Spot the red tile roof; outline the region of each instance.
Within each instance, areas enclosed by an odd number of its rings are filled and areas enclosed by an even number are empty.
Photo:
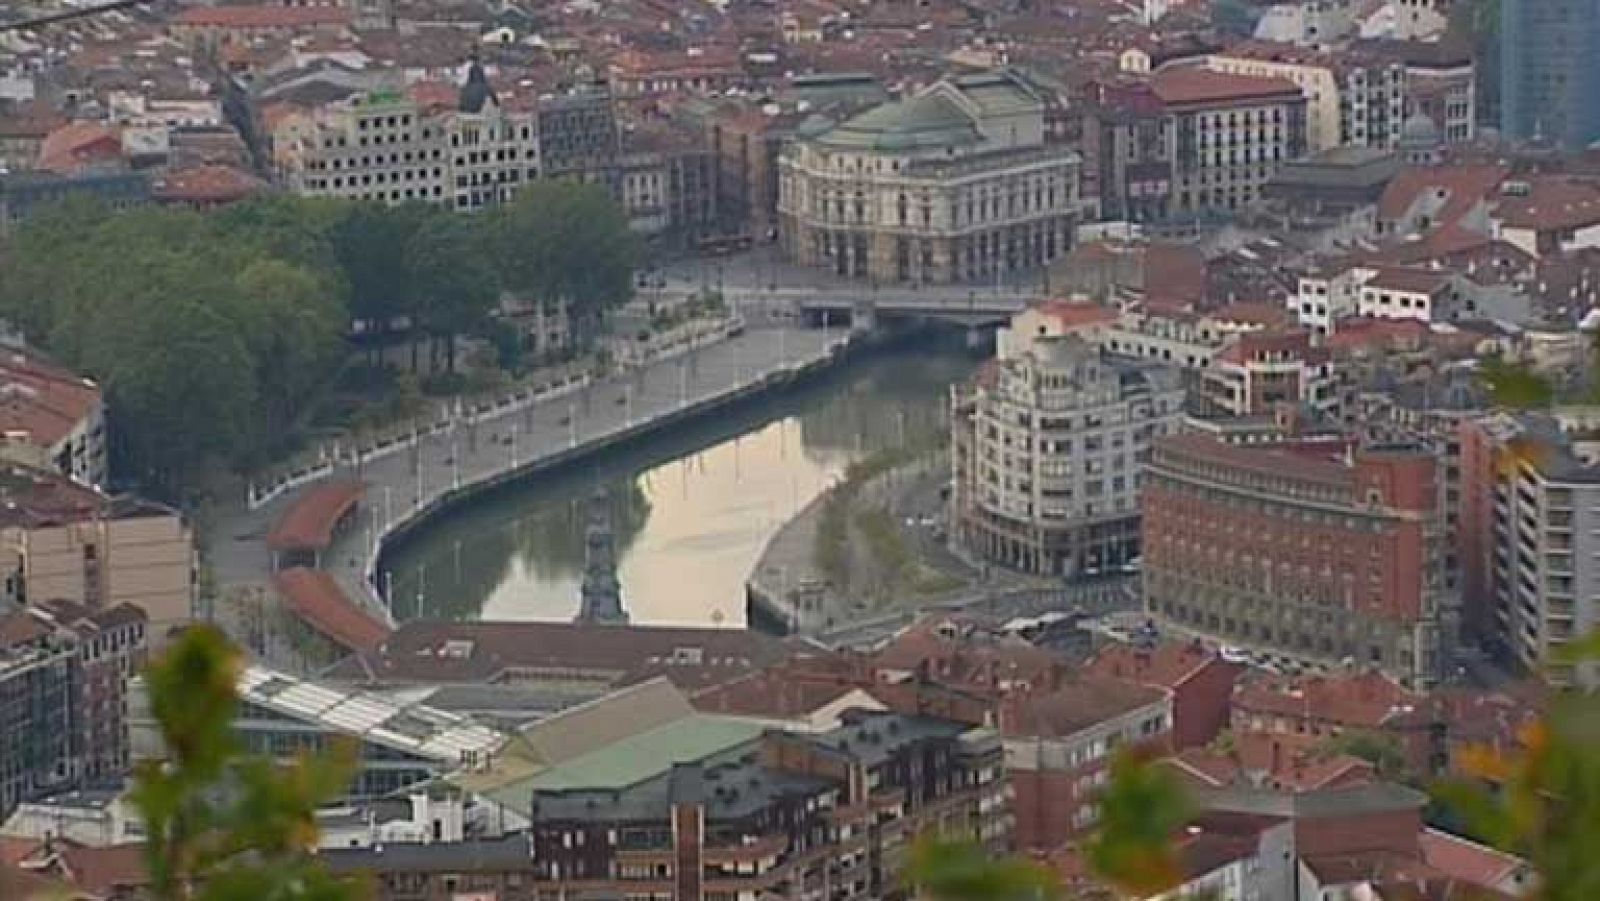
[[[152,183],[152,193],[157,201],[211,205],[235,202],[265,190],[266,184],[251,174],[230,166],[206,164],[168,173]]]
[[[1493,197],[1498,187],[1510,171],[1498,165],[1471,164],[1465,165],[1405,168],[1389,183],[1379,201],[1378,215],[1379,221],[1394,221],[1404,216],[1422,199],[1431,193],[1443,204],[1429,216],[1433,227],[1442,227],[1458,222],[1478,204]]]
[[[1168,696],[1166,691],[1112,679],[1084,677],[1066,683],[1052,691],[1023,698],[1003,708],[1000,726],[1004,735],[1024,737],[1067,737],[1106,721],[1159,703]]]
[[[1115,310],[1094,303],[1059,299],[1046,301],[1038,307],[1040,312],[1054,319],[1060,328],[1068,330],[1114,323],[1118,316]]]
[[[1394,717],[1408,713],[1424,702],[1424,697],[1408,690],[1382,673],[1372,671],[1353,676],[1279,677],[1261,677],[1236,686],[1233,701],[1235,708],[1252,712],[1322,720],[1348,727],[1376,729]]]
[[[99,407],[102,394],[94,382],[36,356],[14,350],[0,353],[0,433],[23,432],[37,446],[48,449],[63,439]]]
[[[189,7],[172,20],[178,26],[198,28],[253,29],[278,28],[305,28],[321,26],[349,24],[351,17],[348,10],[332,6],[279,6],[273,5],[241,6],[211,6]]]
[[[1600,223],[1600,189],[1589,183],[1567,178],[1539,178],[1531,182],[1527,196],[1503,197],[1496,208],[1494,216],[1504,227],[1545,231],[1582,227]]]
[[[1429,828],[1420,833],[1419,840],[1424,861],[1431,866],[1457,880],[1486,888],[1496,888],[1513,881],[1516,876],[1528,869],[1527,862],[1517,857],[1471,841],[1465,838]]]
[[[1158,98],[1168,105],[1187,105],[1218,104],[1301,97],[1301,88],[1288,80],[1279,78],[1263,78],[1223,73],[1195,67],[1178,67],[1157,72],[1151,79],[1151,86]]]
[[[116,128],[89,121],[74,121],[50,132],[41,143],[38,162],[38,168],[62,174],[73,174],[86,166],[119,161],[122,157],[121,133]]]
[[[1414,267],[1380,267],[1366,284],[1367,287],[1382,290],[1433,295],[1447,286],[1452,275],[1449,271]]]
[[[1122,644],[1108,645],[1085,664],[1085,672],[1101,677],[1131,680],[1174,690],[1210,666],[1223,666],[1242,672],[1245,667],[1221,660],[1214,652],[1196,644],[1168,642],[1149,650]]]
[[[268,547],[274,550],[311,549],[324,550],[331,544],[334,527],[343,516],[359,503],[365,493],[365,483],[347,480],[321,483],[298,495],[277,522],[267,536]]]
[[[334,642],[353,652],[371,652],[378,648],[390,634],[390,628],[351,600],[327,572],[303,567],[296,567],[274,574],[272,583],[291,611],[304,622]]]

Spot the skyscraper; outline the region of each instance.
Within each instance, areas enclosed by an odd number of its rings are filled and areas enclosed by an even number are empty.
[[[1567,149],[1580,149],[1600,139],[1600,0],[1501,0],[1501,128],[1506,136],[1525,139],[1541,138]]]

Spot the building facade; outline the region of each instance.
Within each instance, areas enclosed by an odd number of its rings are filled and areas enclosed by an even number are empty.
[[[104,485],[108,479],[105,407],[101,390],[92,380],[76,375],[21,348],[0,348],[0,457],[24,464],[50,468],[86,486]]]
[[[1600,5],[1593,0],[1503,0],[1500,6],[1501,130],[1505,136],[1522,139],[1543,139],[1568,150],[1579,151],[1600,138]]]
[[[1558,685],[1594,685],[1597,677],[1591,665],[1576,666],[1559,658],[1560,648],[1600,627],[1600,544],[1595,537],[1600,528],[1600,466],[1580,455],[1578,446],[1563,433],[1559,423],[1544,418],[1493,416],[1461,423],[1462,476],[1460,562],[1469,615],[1480,636],[1499,649],[1504,657]]]
[[[785,256],[800,263],[875,282],[945,283],[990,280],[1047,264],[1067,250],[1079,212],[1080,157],[1073,151],[1045,141],[1045,103],[1038,89],[1014,73],[1001,71],[944,80],[905,100],[878,106],[819,133],[801,135],[779,161],[779,232]]]
[[[446,901],[476,894],[506,901],[530,901],[552,897],[627,897],[652,901],[708,901],[763,897],[867,899],[908,897],[903,875],[910,844],[928,829],[969,838],[998,853],[1010,846],[1001,743],[994,732],[944,720],[857,710],[835,729],[814,736],[770,731],[720,749],[667,761],[629,762],[642,778],[623,786],[596,768],[551,778],[516,805],[529,811],[529,824],[496,837],[460,842],[324,852],[334,871],[375,873],[379,899]]]
[[[953,534],[966,551],[996,563],[1032,573],[1071,575],[1127,564],[1139,555],[1138,498],[1142,461],[1154,439],[1177,428],[1184,395],[1176,369],[1107,355],[1078,336],[1040,339],[1014,357],[998,360],[967,390],[957,389],[952,401]]]
[[[76,649],[69,639],[56,633],[24,611],[0,616],[0,823],[9,817],[19,804],[69,786],[72,779],[72,746],[71,709],[74,698],[73,673]]]
[[[1164,104],[1171,121],[1172,196],[1171,213],[1180,216],[1208,212],[1229,212],[1249,207],[1284,162],[1298,158],[1307,151],[1306,99],[1298,85],[1283,79],[1230,75],[1192,67],[1159,71],[1150,81],[1155,94]]]
[[[151,646],[160,648],[174,630],[192,621],[196,579],[196,561],[191,528],[178,512],[153,503],[129,498],[113,498],[48,471],[0,463],[0,495],[7,503],[5,514],[0,516],[0,569],[5,576],[3,599],[23,605],[64,600],[94,611],[126,603],[139,608],[147,616]]]
[[[1322,665],[1350,662],[1379,669],[1411,685],[1428,685],[1439,677],[1455,629],[1456,607],[1443,587],[1444,534],[1432,455],[1407,449],[1331,450],[1325,445],[1232,446],[1205,435],[1177,435],[1156,443],[1147,466],[1143,498],[1144,590],[1147,611],[1183,630],[1293,660]]]

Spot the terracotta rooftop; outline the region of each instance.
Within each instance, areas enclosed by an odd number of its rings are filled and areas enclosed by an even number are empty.
[[[0,433],[24,432],[33,444],[45,449],[52,448],[99,408],[102,393],[95,383],[34,355],[19,351],[0,351]]]
[[[326,549],[332,541],[334,528],[342,517],[358,504],[365,494],[365,483],[347,480],[321,483],[298,495],[272,528],[266,539],[268,547],[274,550]]]
[[[1419,840],[1424,861],[1436,869],[1460,881],[1487,888],[1495,888],[1517,881],[1518,875],[1528,872],[1528,863],[1520,858],[1474,842],[1462,837],[1430,828],[1421,833]]]
[[[1379,199],[1378,218],[1382,221],[1396,221],[1425,199],[1438,206],[1427,216],[1434,229],[1460,222],[1476,205],[1491,198],[1510,172],[1500,165],[1472,164],[1404,168],[1388,185]]]
[[[1073,329],[1114,323],[1118,317],[1117,311],[1094,303],[1057,299],[1044,302],[1037,308],[1041,313],[1054,319],[1061,329]]]
[[[367,652],[378,648],[389,635],[389,627],[353,602],[326,571],[296,566],[273,575],[273,584],[291,612],[308,625],[342,647],[352,652]]]
[[[196,28],[252,29],[279,28],[303,28],[348,24],[351,19],[349,11],[335,6],[320,6],[237,5],[233,6],[199,6],[186,9],[173,19],[175,25]]]
[[[101,516],[112,515],[113,499],[53,471],[12,464],[0,464],[0,525],[34,528],[86,521]]]
[[[203,204],[208,205],[231,203],[241,200],[267,189],[265,183],[251,174],[230,166],[215,164],[206,164],[168,173],[152,182],[152,194],[157,201]]]
[[[1279,99],[1302,96],[1300,88],[1289,80],[1278,78],[1263,78],[1222,73],[1195,67],[1178,67],[1157,72],[1151,79],[1151,85],[1157,97],[1168,105],[1199,105]]]
[[[1379,290],[1432,295],[1447,286],[1452,276],[1451,271],[1414,267],[1379,267],[1365,286]]]
[[[62,174],[72,174],[87,166],[120,161],[122,157],[121,134],[116,128],[98,123],[80,120],[68,123],[50,132],[41,143],[37,165],[41,169]]]
[[[1004,709],[1000,726],[1004,735],[1023,737],[1068,737],[1103,722],[1161,702],[1167,695],[1166,691],[1121,681],[1090,676],[1067,682],[1054,690],[1020,699]]]
[[[1142,684],[1174,689],[1182,685],[1209,666],[1222,666],[1243,672],[1244,666],[1223,661],[1212,651],[1200,645],[1187,643],[1165,642],[1152,649],[1144,649],[1118,643],[1106,646],[1085,664],[1085,671],[1096,676],[1136,681]]]
[[[1372,671],[1352,676],[1318,676],[1306,678],[1281,676],[1262,676],[1237,685],[1233,697],[1234,708],[1252,712],[1325,720],[1347,727],[1378,728],[1394,717],[1407,714],[1423,703],[1424,697],[1408,690],[1382,673]]]

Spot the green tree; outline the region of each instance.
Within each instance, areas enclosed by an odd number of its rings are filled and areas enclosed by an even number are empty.
[[[1554,396],[1554,388],[1549,381],[1535,372],[1525,363],[1507,360],[1498,356],[1492,356],[1481,361],[1478,374],[1481,381],[1489,391],[1494,402],[1498,406],[1521,410],[1541,409],[1549,406]]]
[[[330,875],[311,852],[317,842],[316,807],[336,797],[348,782],[354,764],[354,745],[341,742],[330,755],[306,756],[287,764],[243,754],[232,725],[239,706],[235,683],[241,662],[238,652],[214,628],[198,627],[188,630],[145,674],[151,708],[167,750],[167,760],[145,762],[136,771],[132,799],[144,820],[148,839],[144,847],[151,895],[160,901],[352,901],[367,894],[359,883]]]
[[[950,840],[931,833],[919,837],[912,847],[907,863],[907,880],[916,893],[933,901],[1042,901],[1058,895],[1059,882],[1050,870],[1025,858],[1015,857],[994,858],[982,847],[969,841]]]
[[[374,203],[351,204],[331,230],[331,240],[335,258],[349,286],[349,310],[351,317],[384,334],[393,320],[406,314],[410,297],[409,268],[397,255],[410,246],[411,239],[429,212],[428,208],[419,204],[393,208]]]
[[[1091,871],[1098,879],[1125,892],[1141,896],[1167,891],[1182,882],[1173,838],[1194,812],[1179,782],[1172,772],[1125,751],[1113,761],[1110,780],[1099,800],[1099,824],[1083,848]]]
[[[1320,743],[1319,750],[1332,754],[1344,754],[1371,763],[1380,779],[1410,783],[1416,781],[1416,775],[1412,770],[1404,748],[1393,735],[1363,730],[1347,730]]]
[[[632,296],[632,273],[638,249],[623,212],[602,186],[574,181],[538,181],[523,189],[512,204],[504,208],[495,221],[497,252],[504,287],[539,303],[570,303],[576,336],[585,344],[595,336],[606,311],[626,303]]]
[[[455,372],[457,337],[483,329],[501,293],[499,275],[489,255],[485,240],[487,228],[480,219],[443,211],[425,219],[413,234],[405,252],[413,317],[422,328],[413,330],[413,371],[416,367],[416,339],[423,330],[434,340],[429,360],[433,359],[439,340],[444,340],[448,371]]]

